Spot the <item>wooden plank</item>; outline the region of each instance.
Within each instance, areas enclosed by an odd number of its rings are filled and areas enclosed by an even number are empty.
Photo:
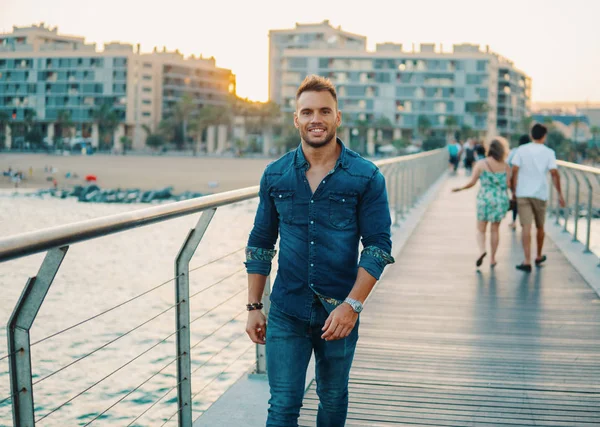
[[[520,235],[502,225],[497,268],[491,271],[487,265],[478,272],[473,268],[477,252],[474,233],[475,216],[473,193],[449,194],[455,179],[451,179],[427,212],[400,255],[381,281],[361,316],[360,337],[350,378],[350,400],[347,426],[390,426],[395,425],[432,426],[600,426],[600,299],[551,242],[546,242],[547,265],[528,275],[515,270],[513,266],[521,261]],[[314,383],[307,391],[299,425],[315,427],[318,399]]]

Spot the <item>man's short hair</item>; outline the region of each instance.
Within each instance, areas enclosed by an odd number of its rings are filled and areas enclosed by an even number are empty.
[[[525,134],[524,134],[519,138],[518,145],[520,146],[531,142],[530,136]]]
[[[544,125],[537,123],[532,127],[531,132],[531,136],[533,140],[539,140],[543,138],[547,133],[547,129]]]
[[[335,101],[337,107],[338,103],[336,90],[334,85],[329,79],[316,75],[308,75],[304,80],[299,87],[296,94],[296,102],[302,93],[312,91],[320,92],[327,91],[331,94]]]

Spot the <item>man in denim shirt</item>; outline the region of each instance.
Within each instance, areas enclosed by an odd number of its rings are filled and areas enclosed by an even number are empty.
[[[341,427],[345,425],[348,403],[348,379],[358,337],[358,318],[363,304],[387,264],[392,263],[390,231],[391,221],[384,178],[376,166],[345,147],[336,136],[336,129],[341,125],[341,113],[338,109],[336,90],[329,80],[316,76],[308,76],[297,90],[294,122],[301,135],[300,147],[267,166],[260,183],[260,198],[254,225],[246,250],[246,262],[249,284],[247,332],[254,343],[267,345],[267,366],[271,395],[267,426],[296,427],[304,393],[306,372],[313,349],[315,353],[317,390],[320,401],[317,418],[317,427]],[[268,330],[260,304],[279,234],[279,266],[271,297]],[[364,248],[359,256],[359,239]]]

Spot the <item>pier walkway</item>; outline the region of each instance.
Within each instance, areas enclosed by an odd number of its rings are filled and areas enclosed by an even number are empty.
[[[523,273],[513,267],[522,260],[519,231],[511,232],[507,221],[502,225],[497,267],[491,270],[488,257],[479,272],[476,267],[474,191],[452,194],[450,190],[462,177],[447,180],[392,266],[387,271],[369,301],[361,318],[360,337],[350,380],[350,406],[347,426],[530,426],[600,426],[600,298],[549,238],[546,243],[547,264],[529,274]],[[300,426],[315,426],[318,403],[314,382],[306,393]]]

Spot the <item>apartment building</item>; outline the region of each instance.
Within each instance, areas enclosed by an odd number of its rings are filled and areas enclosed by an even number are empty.
[[[235,93],[235,77],[230,70],[217,67],[214,58],[191,57],[185,58],[180,52],[154,49],[152,53],[140,53],[140,46],[123,43],[107,43],[101,51],[92,43],[86,43],[83,37],[59,34],[57,29],[40,24],[27,27],[13,27],[12,33],[0,34],[0,112],[7,113],[11,121],[21,122],[34,110],[36,121],[41,122],[48,141],[54,141],[56,124],[64,110],[69,111],[75,134],[91,138],[93,146],[99,145],[99,131],[94,114],[104,104],[117,114],[119,124],[112,139],[115,145],[119,146],[121,137],[126,135],[132,140],[134,148],[143,148],[146,136],[145,126],[155,131],[160,121],[172,115],[174,105],[187,93],[198,107],[225,104],[230,93]],[[219,141],[225,140],[226,129],[218,129]],[[7,125],[6,146],[11,146],[10,129]]]
[[[482,135],[489,136],[499,133],[508,136],[517,132],[522,119],[530,110],[531,79],[509,60],[479,45],[467,44],[453,45],[451,52],[433,44],[421,44],[417,49],[414,45],[408,49],[397,43],[377,44],[375,51],[367,51],[366,37],[349,33],[325,21],[318,24],[298,24],[292,29],[270,31],[269,98],[283,106],[284,111],[294,111],[296,89],[306,75],[315,74],[330,78],[337,88],[340,108],[347,126],[345,138],[349,139],[351,125],[359,120],[374,124],[384,116],[393,125],[393,139],[419,137],[419,116],[426,117],[432,131],[442,133],[448,130],[447,124],[457,121],[455,127],[468,126]],[[370,152],[381,133],[371,129],[368,133]]]

